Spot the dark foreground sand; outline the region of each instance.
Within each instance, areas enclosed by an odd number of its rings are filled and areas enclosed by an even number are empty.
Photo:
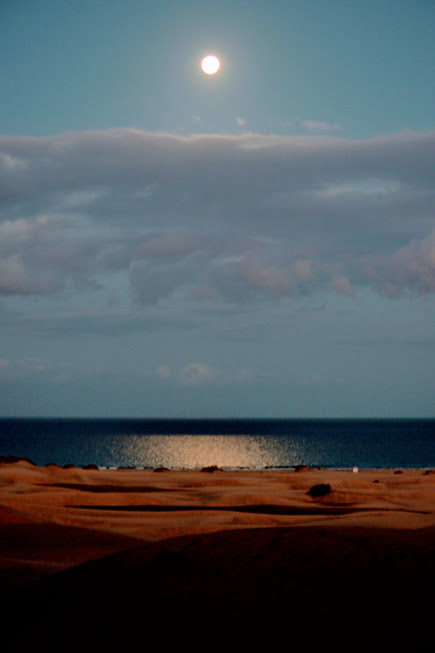
[[[421,470],[344,472],[320,471],[159,472],[130,470],[102,471],[52,466],[40,467],[22,461],[0,464],[0,582],[4,630],[14,633],[10,650],[22,651],[39,643],[46,650],[125,650],[174,647],[193,650],[243,650],[271,647],[347,650],[391,650],[407,646],[433,648],[435,545],[435,475]],[[309,489],[320,484],[330,484],[331,491],[323,496],[310,496]]]

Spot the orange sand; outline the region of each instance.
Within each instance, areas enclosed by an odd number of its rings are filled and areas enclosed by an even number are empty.
[[[352,638],[362,618],[377,628],[382,637],[392,636],[390,620],[405,630],[397,641],[422,635],[426,624],[424,590],[434,582],[435,508],[435,475],[418,470],[385,471],[268,471],[162,472],[127,470],[108,471],[40,467],[22,461],[0,465],[0,587],[10,598],[11,615],[23,615],[34,628],[71,629],[69,610],[59,608],[58,598],[82,608],[72,630],[81,636],[90,614],[100,639],[127,641],[129,634],[181,638],[191,617],[202,635],[215,625],[214,641],[223,632],[234,641],[265,640],[277,632],[312,638],[320,633],[310,625],[317,622],[327,629],[334,614],[339,621],[338,630]],[[314,484],[330,483],[331,493],[315,499],[306,493]],[[223,610],[216,625],[217,606]]]

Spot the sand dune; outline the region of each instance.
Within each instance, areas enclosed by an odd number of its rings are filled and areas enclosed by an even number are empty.
[[[156,472],[131,470],[102,471],[50,466],[39,468],[28,462],[0,463],[0,583],[8,598],[9,622],[26,623],[15,640],[18,651],[38,633],[79,642],[85,637],[109,648],[115,642],[132,645],[133,640],[178,642],[187,638],[191,649],[230,641],[245,646],[288,636],[293,643],[325,639],[325,633],[343,643],[353,641],[353,649],[374,638],[400,642],[423,637],[431,622],[431,608],[426,591],[434,582],[435,510],[435,475],[420,470],[347,472],[343,471],[274,471]],[[314,498],[307,491],[319,484],[330,484],[330,493]]]

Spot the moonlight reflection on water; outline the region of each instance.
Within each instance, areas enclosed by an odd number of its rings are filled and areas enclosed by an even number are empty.
[[[174,469],[200,469],[207,466],[216,465],[223,468],[257,468],[291,466],[297,463],[301,456],[300,446],[290,444],[286,439],[270,437],[237,435],[233,436],[189,435],[166,436],[158,435],[132,436],[122,443],[122,457],[128,460],[130,466],[158,467],[162,466]]]
[[[432,468],[435,464],[435,433],[433,420],[256,420],[244,419],[234,420],[82,419],[61,418],[57,419],[33,418],[25,419],[5,418],[0,420],[0,452],[28,458],[41,465],[51,462],[61,465],[70,464],[82,466],[92,463],[101,466],[184,469],[199,469],[215,465],[222,468],[237,469],[292,468],[298,465],[327,468],[350,469],[356,466],[362,469],[411,468]]]

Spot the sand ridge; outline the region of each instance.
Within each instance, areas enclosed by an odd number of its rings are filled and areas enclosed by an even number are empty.
[[[178,645],[181,637],[192,638],[192,618],[198,635],[226,645],[228,638],[244,647],[270,641],[271,633],[286,636],[290,627],[294,643],[320,637],[340,615],[340,630],[368,645],[375,638],[391,638],[395,623],[404,626],[396,642],[423,632],[431,622],[425,590],[435,579],[435,474],[419,470],[333,471],[329,470],[197,471],[105,470],[35,466],[28,462],[0,463],[0,587],[9,594],[9,620],[27,623],[16,643],[20,652],[37,633],[63,639],[65,631],[77,647],[90,632],[98,635],[96,646],[131,645],[146,632],[148,641],[162,639]],[[319,485],[332,490],[321,496],[310,496],[309,489]],[[313,610],[318,629],[312,628]],[[359,633],[362,618],[364,622],[364,634]]]
[[[311,470],[298,472],[289,470],[239,471],[216,471],[212,473],[197,471],[168,471],[160,474],[150,470],[87,470],[73,467],[66,469],[53,465],[38,467],[26,461],[0,464],[0,505],[4,508],[0,515],[3,536],[0,551],[0,565],[8,564],[15,558],[19,567],[15,540],[8,538],[8,529],[38,527],[40,533],[46,528],[47,538],[52,539],[54,526],[77,530],[77,538],[70,538],[70,551],[76,546],[81,549],[80,555],[72,553],[63,562],[86,560],[86,546],[78,545],[80,528],[89,537],[92,532],[97,540],[102,534],[113,539],[115,548],[127,539],[150,541],[238,528],[294,527],[311,525],[354,525],[382,528],[422,528],[435,524],[435,475],[419,470],[405,470],[398,474],[394,470],[346,471]],[[307,493],[311,486],[327,482],[331,487],[331,494],[313,500]],[[89,557],[96,556],[94,546]],[[31,564],[26,557],[26,569]]]

